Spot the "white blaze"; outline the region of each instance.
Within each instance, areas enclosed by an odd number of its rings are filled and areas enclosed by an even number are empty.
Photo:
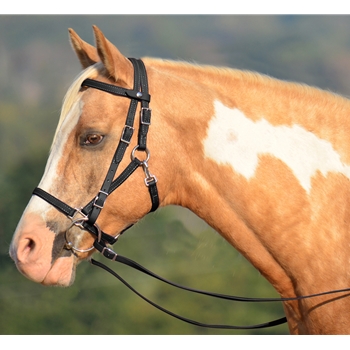
[[[215,114],[209,123],[207,137],[204,141],[204,155],[220,164],[230,164],[234,170],[248,179],[254,176],[259,162],[259,155],[268,154],[281,160],[289,167],[304,189],[309,193],[311,188],[311,179],[318,170],[325,176],[330,172],[341,173],[350,178],[350,167],[342,163],[339,155],[334,149],[331,143],[318,137],[298,125],[288,126],[274,126],[263,119],[255,122],[248,118],[238,109],[231,109],[225,106],[220,101],[215,101]]]
[[[57,172],[58,165],[60,160],[63,155],[63,150],[67,143],[68,136],[76,125],[80,117],[82,105],[79,99],[72,107],[62,124],[57,132],[57,135],[52,146],[50,154],[46,166],[44,174],[38,186],[39,187],[53,195],[56,195],[50,191],[54,187],[53,184],[58,183],[64,179],[59,179],[59,175]],[[45,214],[52,206],[42,199],[34,195],[29,202],[26,211],[37,212],[41,214],[44,219]]]

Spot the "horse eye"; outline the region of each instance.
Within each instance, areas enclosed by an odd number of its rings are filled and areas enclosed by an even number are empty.
[[[99,134],[88,134],[85,139],[84,144],[85,145],[96,145],[100,143],[103,140],[104,136]]]

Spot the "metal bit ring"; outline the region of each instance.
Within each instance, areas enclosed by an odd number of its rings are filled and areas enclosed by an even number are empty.
[[[85,249],[80,249],[75,247],[73,243],[67,239],[67,232],[74,226],[81,228],[83,227],[82,224],[85,221],[87,221],[87,218],[78,218],[74,220],[73,219],[71,224],[69,227],[65,232],[65,241],[66,241],[65,245],[65,249],[80,253],[85,253],[89,252],[94,249],[94,246],[89,247],[91,248]],[[100,232],[99,228],[98,229]]]

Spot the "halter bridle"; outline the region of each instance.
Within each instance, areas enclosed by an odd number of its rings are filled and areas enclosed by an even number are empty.
[[[105,233],[100,229],[96,221],[104,206],[105,202],[109,195],[128,179],[138,167],[142,167],[145,175],[144,181],[149,191],[151,202],[151,213],[159,207],[159,200],[157,186],[157,178],[150,173],[148,166],[150,155],[147,145],[147,135],[151,120],[151,111],[149,107],[150,97],[148,90],[148,83],[146,70],[143,62],[139,59],[130,58],[134,68],[134,85],[132,90],[90,79],[84,80],[81,86],[98,89],[119,96],[126,97],[131,100],[125,124],[117,147],[105,179],[99,192],[88,204],[81,208],[74,208],[40,188],[35,188],[33,194],[40,197],[61,212],[73,222],[66,232],[66,240],[65,249],[80,253],[86,253],[95,248],[107,258],[129,266],[169,285],[195,293],[231,301],[242,302],[273,302],[292,301],[332,294],[350,292],[350,288],[336,290],[304,296],[285,298],[249,298],[226,295],[199,290],[182,286],[167,280],[159,276],[135,262],[114,252],[108,245],[113,245],[124,231],[132,226],[128,227],[115,237]],[[104,269],[116,277],[131,290],[147,302],[162,311],[180,320],[201,327],[228,329],[256,329],[276,326],[287,322],[285,317],[265,323],[249,326],[240,326],[205,324],[185,318],[165,309],[151,301],[138,292],[115,272],[100,262],[91,259],[91,263]],[[76,248],[71,241],[67,239],[67,232],[74,226],[89,232],[96,237],[93,246],[87,249]],[[134,131],[134,122],[138,103],[141,104],[139,123],[138,143],[131,152],[131,162],[114,181],[115,175],[129,145]],[[145,153],[145,160],[139,160],[135,155],[137,151]]]
[[[107,197],[123,183],[135,170],[141,166],[144,170],[145,176],[144,182],[148,189],[152,203],[150,212],[155,211],[159,205],[159,200],[157,186],[157,178],[149,172],[148,162],[150,157],[150,153],[147,147],[147,135],[151,121],[151,109],[149,108],[150,96],[148,90],[148,81],[145,66],[141,60],[130,58],[134,68],[134,85],[132,90],[90,79],[84,80],[81,86],[94,88],[119,96],[125,97],[130,99],[130,104],[124,128],[121,134],[120,140],[107,173],[100,190],[94,199],[82,208],[74,208],[40,188],[35,188],[33,194],[38,196],[50,204],[69,218],[72,222],[71,226],[66,232],[66,249],[70,249],[82,253],[87,252],[95,248],[105,256],[110,257],[110,249],[106,244],[114,244],[117,240],[120,234],[114,237],[103,232],[99,227],[96,221],[104,206]],[[83,230],[88,231],[96,237],[95,241],[92,247],[87,249],[80,249],[74,246],[72,242],[67,239],[67,232],[72,226],[76,226]],[[138,143],[131,152],[131,161],[121,174],[114,180],[115,175],[129,145],[134,132],[134,122],[138,103],[141,104],[139,123]],[[139,160],[135,155],[136,151],[145,153],[145,160]]]

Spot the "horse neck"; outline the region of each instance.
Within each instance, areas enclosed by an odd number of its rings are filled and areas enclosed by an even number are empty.
[[[307,134],[311,129],[316,138],[325,139],[339,154],[343,162],[350,163],[349,145],[343,142],[348,139],[349,132],[346,121],[350,108],[348,100],[324,91],[295,84],[283,82],[253,73],[233,70],[154,60],[145,60],[150,66],[150,85],[155,124],[160,129],[151,131],[161,152],[167,156],[167,178],[177,182],[178,186],[170,186],[165,192],[164,204],[176,204],[188,207],[197,214],[208,219],[208,214],[202,203],[212,202],[214,197],[217,202],[220,197],[230,202],[230,208],[235,208],[243,218],[247,209],[239,210],[239,204],[257,197],[250,194],[244,199],[244,194],[249,191],[249,184],[258,176],[259,164],[249,164],[253,155],[258,154],[258,161],[265,172],[275,170],[274,166],[277,159],[285,161],[275,150],[266,149],[266,144],[259,150],[259,142],[266,142],[269,137],[260,137],[259,132],[272,133],[277,132],[276,143],[279,135],[286,135],[293,142],[300,140],[304,142],[311,141],[306,137],[312,137],[311,133]],[[298,173],[296,186],[302,194],[309,191],[310,183]],[[239,142],[238,137],[246,137],[248,141],[253,141],[251,146]],[[288,178],[296,177],[292,170],[282,169],[289,174]],[[260,184],[270,185],[268,179],[261,178]],[[278,174],[273,171],[274,190]],[[234,148],[247,147],[241,150],[241,154]],[[264,157],[276,158],[262,161]]]
[[[203,219],[224,237],[237,249],[267,278],[282,296],[292,296],[348,287],[348,253],[342,248],[348,245],[349,229],[346,223],[349,210],[350,146],[348,141],[349,127],[346,121],[350,111],[348,100],[330,93],[249,73],[200,67],[157,61],[145,61],[148,65],[153,112],[152,149],[155,168],[158,173],[163,205],[175,204],[187,207]],[[297,304],[289,302],[290,312],[297,318],[305,317]],[[325,251],[325,247],[334,253],[332,260],[321,258]],[[316,302],[311,300],[303,303],[306,311]],[[335,313],[337,309],[333,302],[332,306]],[[337,279],[332,278],[337,270]]]

